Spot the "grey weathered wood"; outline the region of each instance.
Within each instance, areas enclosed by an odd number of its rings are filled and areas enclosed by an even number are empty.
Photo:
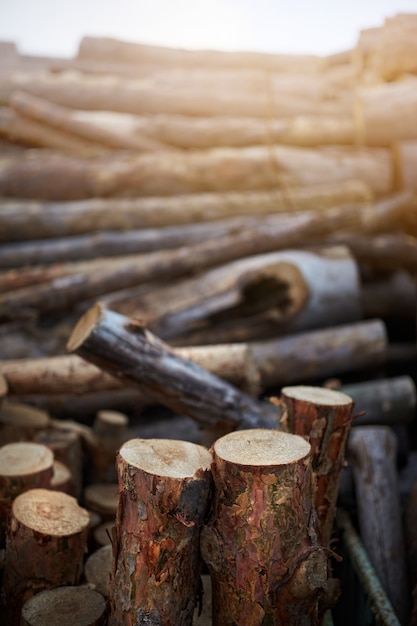
[[[232,428],[268,427],[273,429],[277,424],[277,415],[273,405],[262,405],[197,365],[178,356],[164,343],[138,323],[114,312],[105,309],[97,304],[82,317],[75,328],[68,342],[68,348],[113,375],[137,386],[153,399],[181,414],[186,415],[206,425],[212,426],[223,423],[228,424]]]
[[[395,610],[401,623],[406,623],[409,610],[409,601],[404,540],[396,463],[396,438],[388,426],[362,426],[352,430],[348,443],[348,459],[353,467],[359,519],[360,532],[371,562],[375,569],[383,587]]]

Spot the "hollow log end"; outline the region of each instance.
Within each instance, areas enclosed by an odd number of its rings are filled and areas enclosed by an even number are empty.
[[[74,352],[85,340],[90,334],[99,322],[103,314],[104,307],[102,303],[98,302],[89,309],[79,320],[72,332],[66,347],[69,352]]]

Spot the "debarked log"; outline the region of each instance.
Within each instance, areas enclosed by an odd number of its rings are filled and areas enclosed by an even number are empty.
[[[128,231],[169,226],[179,227],[194,223],[221,220],[244,216],[258,216],[294,210],[323,210],[331,207],[370,202],[374,197],[369,187],[361,179],[342,181],[335,183],[322,183],[297,187],[290,187],[284,190],[255,191],[180,195],[169,197],[125,198],[114,199],[94,198],[76,202],[46,203],[27,200],[0,200],[0,241],[5,242],[69,236],[96,231],[99,222],[102,230],[115,230]]]
[[[209,568],[213,587],[213,625],[218,626],[228,624],[260,626],[264,624],[294,626],[298,624],[313,625],[320,623],[326,594],[330,588],[327,563],[327,555],[317,540],[314,511],[314,486],[311,467],[310,446],[302,437],[286,433],[258,429],[238,431],[224,436],[217,440],[213,447],[214,460],[212,466],[214,482],[214,494],[209,521],[202,531],[201,540],[202,555]]]
[[[113,563],[110,594],[110,613],[109,624],[116,626],[123,624],[135,624],[139,626],[150,624],[163,624],[167,626],[191,626],[198,595],[201,566],[199,541],[201,529],[207,509],[211,486],[210,466],[213,455],[205,448],[188,442],[159,439],[134,439],[124,443],[117,456],[117,465],[119,480],[119,497],[113,547]]]
[[[306,250],[288,250],[243,258],[201,274],[194,278],[176,282],[175,286],[170,286],[152,291],[139,299],[137,312],[151,330],[168,341],[174,339],[180,344],[185,339],[191,343],[194,330],[199,340],[194,343],[213,343],[212,335],[224,333],[225,341],[248,341],[264,337],[356,321],[361,318],[361,291],[356,263],[345,246]]]
[[[80,145],[84,144],[86,153],[90,143],[90,154],[95,148],[97,153],[101,146],[117,149],[129,149],[141,152],[168,149],[168,147],[157,140],[142,136],[138,133],[117,133],[117,125],[115,131],[100,120],[100,113],[93,115],[85,115],[80,111],[61,106],[22,91],[16,91],[11,94],[8,105],[24,119],[34,120],[42,135],[57,131],[73,140],[75,145],[77,140]],[[46,142],[46,147],[57,148],[63,148],[58,145],[50,145]]]
[[[417,18],[415,13],[398,13],[385,19],[384,23],[380,30],[380,35],[375,52],[375,68],[379,75],[386,81],[390,81],[397,80],[408,75],[416,74],[417,70],[416,52],[417,52],[416,38],[417,32]]]
[[[103,147],[98,144],[89,143],[78,137],[73,136],[65,132],[59,128],[48,126],[36,120],[20,115],[14,111],[4,107],[0,109],[0,137],[16,143],[22,144],[29,147],[54,149],[70,155],[86,158],[100,155],[104,151]]]
[[[353,399],[344,393],[320,387],[301,386],[284,387],[281,391],[280,398],[281,413],[280,428],[287,432],[306,437],[311,446],[312,466],[316,476],[317,484],[315,495],[315,504],[320,524],[320,537],[324,546],[329,546],[332,534],[340,475],[344,464],[346,443],[352,422]]]
[[[392,156],[390,149],[346,146],[325,146],[315,149],[275,145],[240,148],[215,148],[203,151],[147,153],[138,156],[128,155],[108,156],[92,160],[82,160],[60,155],[30,154],[23,158],[4,157],[0,163],[0,196],[50,200],[72,200],[96,197],[162,196],[204,192],[224,192],[236,190],[263,190],[330,182],[342,182],[353,179],[363,180],[375,194],[387,194],[392,191],[394,183]]]
[[[124,381],[136,385],[152,398],[182,415],[186,415],[208,426],[224,423],[233,429],[237,427],[261,427],[274,428],[276,424],[276,412],[272,406],[259,404],[248,396],[192,362],[179,357],[165,344],[138,322],[102,308],[98,303],[82,317],[74,329],[67,345],[68,350],[74,352]]]
[[[4,81],[2,100],[7,102],[14,91],[22,91],[68,108],[98,111],[111,111],[128,114],[143,115],[172,114],[198,117],[225,116],[266,118],[283,117],[290,117],[301,114],[314,115],[337,115],[349,113],[351,104],[342,89],[332,94],[332,98],[323,97],[316,91],[315,97],[306,97],[298,93],[285,92],[275,93],[274,82],[267,74],[261,89],[248,89],[243,86],[233,87],[234,81],[220,89],[201,81],[195,85],[191,79],[186,88],[171,81],[164,82],[135,77],[128,79],[121,76],[99,76],[64,71],[60,74],[13,72],[8,72],[8,80]]]

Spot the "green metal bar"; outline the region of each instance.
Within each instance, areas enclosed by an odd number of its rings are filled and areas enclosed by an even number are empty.
[[[337,514],[337,521],[338,527],[343,531],[343,540],[356,573],[362,584],[370,602],[374,614],[377,618],[382,626],[401,626],[392,606],[367,555],[366,551],[358,535],[355,530],[348,514],[344,510],[339,510]]]

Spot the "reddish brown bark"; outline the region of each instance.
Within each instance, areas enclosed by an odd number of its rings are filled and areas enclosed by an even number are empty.
[[[109,622],[112,626],[156,624],[167,626],[191,626],[199,586],[200,564],[199,545],[200,529],[205,515],[210,488],[210,472],[211,455],[205,448],[187,442],[159,439],[134,439],[123,445],[117,458],[120,497],[116,523],[110,600],[111,614]]]
[[[312,457],[313,469],[317,478],[317,489],[315,497],[315,504],[319,518],[322,544],[329,547],[332,532],[340,474],[343,467],[346,443],[352,421],[353,400],[344,393],[318,387],[300,386],[282,388],[280,401],[282,408],[280,427],[289,432],[306,437],[310,442],[312,449]]]
[[[314,526],[313,478],[311,468],[310,445],[300,437],[282,432],[257,429],[234,432],[219,439],[213,446],[214,458],[212,469],[215,486],[210,519],[202,534],[202,555],[210,570],[213,586],[213,626],[260,626],[264,624],[294,626],[320,624],[320,603],[324,598],[328,584],[327,557],[319,544]]]
[[[74,498],[66,494],[50,490],[40,489],[33,489],[18,496],[13,503],[12,515],[7,538],[5,567],[3,580],[6,611],[10,623],[15,623],[24,602],[41,590],[63,585],[76,585],[80,579],[87,539],[89,520],[88,512],[79,506]]]

